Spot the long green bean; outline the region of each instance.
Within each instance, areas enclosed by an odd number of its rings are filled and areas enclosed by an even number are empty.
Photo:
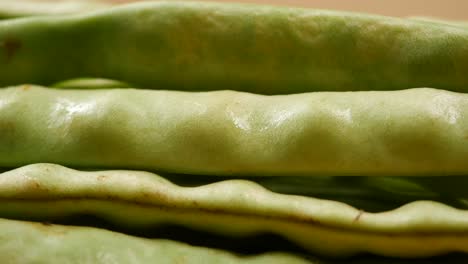
[[[250,5],[188,2],[154,2],[130,4],[105,10],[75,15],[7,20],[0,22],[0,86],[19,84],[26,82],[48,85],[62,80],[83,77],[96,77],[120,80],[141,87],[156,89],[195,90],[219,90],[228,89],[267,94],[285,94],[324,90],[334,91],[349,90],[389,90],[419,87],[430,87],[458,91],[467,91],[468,83],[468,29],[441,23],[428,23],[414,20],[332,11]]]
[[[204,263],[211,264],[226,263],[231,264],[238,263],[259,264],[263,263],[300,264],[313,263],[285,253],[267,253],[254,256],[237,256],[231,253],[220,250],[193,246],[178,242],[161,239],[145,239],[89,227],[63,226],[46,223],[0,219],[0,260],[4,263],[19,264],[17,263],[56,264],[89,263],[100,264],[117,263],[122,264],[133,263],[144,264],[148,263],[171,264],[177,263],[194,264]]]
[[[310,251],[324,255],[347,256],[360,252],[367,252],[388,256],[411,257],[431,256],[455,251],[468,252],[468,211],[456,209],[436,202],[426,201],[413,202],[394,210],[378,213],[369,213],[338,202],[313,198],[273,193],[252,182],[240,180],[231,180],[193,188],[180,187],[154,174],[136,171],[104,171],[82,172],[51,164],[34,164],[0,174],[0,217],[42,221],[51,221],[83,213],[95,215],[119,226],[135,228],[149,228],[164,224],[175,224],[226,236],[239,237],[266,232],[280,235]]]
[[[231,91],[193,92],[161,91],[134,89],[66,90],[50,89],[29,85],[0,89],[0,167],[11,167],[41,162],[49,162],[75,167],[140,169],[188,174],[285,176],[344,175],[372,176],[385,175],[395,176],[464,175],[468,174],[468,139],[468,95],[433,89],[412,89],[400,91],[332,92],[268,96]]]

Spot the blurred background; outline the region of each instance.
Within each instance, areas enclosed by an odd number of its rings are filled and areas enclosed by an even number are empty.
[[[468,20],[468,0],[385,0],[238,0],[234,1],[230,0],[216,0],[220,2],[244,2],[283,5],[329,9],[347,10],[373,13],[392,16],[425,16],[437,18],[443,18],[455,20]],[[109,2],[119,3],[126,2],[130,2],[130,0],[106,0]]]
[[[381,0],[233,0],[211,0],[209,1],[232,2],[243,2],[269,4],[328,9],[345,10],[364,12],[393,16],[422,16],[455,20],[468,20],[468,0]],[[137,0],[95,0],[93,1],[117,3],[134,2]],[[35,0],[41,2],[49,2],[53,0]],[[70,0],[55,0],[57,2],[65,2]],[[18,0],[5,0],[13,2]],[[75,2],[80,0],[72,0]]]

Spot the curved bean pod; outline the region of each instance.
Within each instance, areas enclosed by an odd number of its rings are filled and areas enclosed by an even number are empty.
[[[159,239],[145,239],[89,227],[64,226],[33,222],[0,219],[0,260],[4,263],[34,263],[39,264],[62,263],[94,263],[98,264],[119,263],[123,264],[132,263],[142,264],[155,262],[165,264],[180,263],[193,264],[206,263],[210,264],[223,263],[233,264],[240,263],[259,264],[263,263],[300,264],[312,263],[289,254],[281,253],[269,253],[253,256],[236,256],[228,252],[209,248],[197,247],[174,241]]]
[[[77,167],[143,169],[178,173],[246,176],[261,175],[358,175],[362,176],[464,175],[468,174],[468,135],[468,95],[433,89],[416,89],[383,92],[326,92],[290,95],[265,96],[233,91],[187,92],[125,89],[87,90],[61,90],[25,85],[0,90],[0,167],[15,167],[33,163],[48,162]]]
[[[232,180],[191,188],[180,187],[154,174],[140,171],[104,171],[82,172],[51,164],[34,164],[0,174],[0,217],[45,221],[49,221],[83,213],[95,215],[117,225],[133,228],[149,228],[168,223],[184,226],[213,233],[236,237],[267,232],[281,235],[311,252],[336,256],[349,256],[363,251],[385,256],[414,257],[431,256],[454,251],[468,252],[468,211],[456,209],[436,202],[424,201],[413,202],[394,210],[380,213],[368,213],[342,203],[306,197],[272,193],[252,182],[240,180]]]
[[[83,77],[94,77],[120,80],[140,87],[176,90],[238,90],[266,94],[285,94],[324,90],[334,91],[349,90],[389,90],[419,87],[431,87],[456,91],[468,91],[468,29],[449,25],[421,22],[413,20],[340,12],[294,8],[233,4],[181,2],[155,2],[131,4],[80,15],[18,19],[0,22],[0,86],[21,84],[25,82],[48,85],[62,80]]]

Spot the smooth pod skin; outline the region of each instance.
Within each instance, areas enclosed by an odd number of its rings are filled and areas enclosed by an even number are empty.
[[[368,252],[380,255],[402,257],[421,257],[437,255],[455,251],[468,252],[468,211],[456,209],[436,202],[426,201],[413,202],[394,210],[378,213],[369,213],[339,202],[306,197],[273,193],[250,181],[238,180],[229,180],[193,188],[177,186],[161,177],[151,173],[138,171],[98,171],[88,172],[78,171],[51,164],[34,164],[0,174],[0,217],[42,221],[54,221],[61,218],[85,213],[97,216],[117,225],[129,228],[143,228],[148,230],[152,227],[168,223],[192,228],[222,235],[238,237],[267,232],[281,235],[307,250],[321,255],[340,256],[347,256],[362,252]]]
[[[300,264],[313,263],[285,253],[269,253],[253,256],[237,256],[231,253],[210,248],[196,247],[174,241],[159,239],[147,239],[130,236],[105,230],[87,227],[67,226],[54,225],[46,223],[0,219],[0,262],[7,264],[31,263],[40,264],[74,264],[85,263],[106,264],[110,263],[119,264],[144,264],[148,263],[169,264],[181,263],[188,264],[197,264],[202,263],[213,264],[224,263],[233,264],[237,263],[260,264],[280,263],[285,264]]]
[[[360,92],[326,92],[290,95],[265,96],[233,91],[193,92],[159,91],[135,89],[77,90],[61,90],[26,85],[0,89],[0,166],[12,168],[33,163],[46,162],[75,167],[140,169],[175,173],[248,176],[263,175],[293,176],[338,175],[378,176],[383,175],[397,176],[464,175],[468,174],[468,133],[468,95],[435,89],[413,89],[400,91]]]
[[[287,94],[314,91],[373,90],[389,90],[419,87],[431,87],[456,91],[468,91],[468,29],[441,23],[430,23],[413,20],[342,12],[242,4],[200,3],[196,2],[154,2],[130,4],[86,14],[18,19],[0,22],[0,86],[21,84],[25,82],[48,85],[62,80],[83,77],[94,77],[120,80],[143,88],[178,90],[238,90],[266,94]]]

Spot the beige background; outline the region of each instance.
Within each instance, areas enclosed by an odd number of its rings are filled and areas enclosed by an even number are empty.
[[[217,0],[224,2],[244,2],[265,3],[281,5],[285,5],[307,7],[329,9],[348,10],[373,13],[394,16],[426,16],[458,20],[468,20],[468,0],[392,0],[308,0]],[[106,0],[112,2],[129,2],[129,0]]]

